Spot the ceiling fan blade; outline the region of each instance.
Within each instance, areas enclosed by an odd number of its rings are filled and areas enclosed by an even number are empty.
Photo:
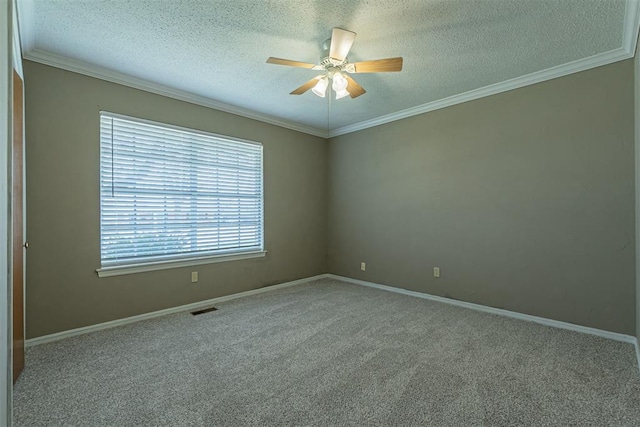
[[[314,64],[302,62],[272,57],[269,57],[266,62],[268,63],[280,65],[296,67],[303,68],[312,68],[316,65]]]
[[[345,59],[356,37],[356,33],[338,28],[333,28],[331,40],[330,50],[329,57],[341,61]]]
[[[354,79],[349,76],[345,74],[348,83],[347,88],[346,88],[352,98],[355,98],[366,93],[365,89],[357,83]]]
[[[308,81],[301,86],[289,93],[292,95],[300,95],[304,93],[315,86],[318,82],[318,80],[323,76],[317,76],[312,79]]]
[[[403,61],[403,57],[397,57],[395,58],[389,58],[376,60],[357,62],[352,64],[354,67],[354,73],[391,72],[402,71]]]

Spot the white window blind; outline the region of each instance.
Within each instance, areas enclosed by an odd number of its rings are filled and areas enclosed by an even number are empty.
[[[262,145],[192,130],[101,112],[100,117],[100,171],[101,257],[102,267],[130,265],[259,251],[263,250],[263,184]]]

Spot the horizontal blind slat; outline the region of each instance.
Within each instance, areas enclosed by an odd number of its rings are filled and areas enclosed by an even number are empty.
[[[100,121],[101,258],[103,266],[148,262],[166,259],[178,259],[263,249],[263,209],[262,144],[223,139],[219,136],[141,121],[131,118],[115,117],[103,112]]]

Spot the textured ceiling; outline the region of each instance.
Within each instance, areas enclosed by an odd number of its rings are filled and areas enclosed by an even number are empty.
[[[117,72],[323,132],[356,124],[525,75],[623,48],[631,9],[625,0],[298,0],[209,0],[205,1],[83,0],[18,0],[24,58],[36,60],[44,54],[61,62],[67,59]],[[318,63],[322,42],[330,36],[333,26],[356,31],[357,37],[349,56],[350,62],[398,56],[404,57],[404,70],[399,73],[359,74],[353,76],[368,92],[357,99],[330,100],[318,98],[310,92],[300,96],[289,95],[290,91],[316,75],[316,71],[266,64],[266,59],[271,56]]]

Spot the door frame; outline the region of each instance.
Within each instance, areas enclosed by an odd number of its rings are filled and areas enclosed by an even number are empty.
[[[13,104],[12,117],[11,188],[11,246],[12,267],[11,276],[12,298],[12,369],[13,383],[15,383],[24,368],[25,358],[25,297],[24,262],[25,258],[24,231],[24,172],[25,168],[24,153],[25,147],[24,140],[24,83],[22,78],[15,69],[12,69],[12,100]]]
[[[12,327],[11,320],[11,277],[10,232],[11,226],[9,190],[10,186],[9,169],[10,160],[12,113],[9,106],[12,101],[12,70],[14,61],[19,59],[13,57],[16,55],[13,38],[18,29],[14,27],[14,0],[0,0],[0,65],[0,120],[0,241],[8,243],[0,245],[0,321],[3,325],[0,329],[0,372],[0,389],[0,424],[11,425],[12,415],[12,385],[11,344]]]

